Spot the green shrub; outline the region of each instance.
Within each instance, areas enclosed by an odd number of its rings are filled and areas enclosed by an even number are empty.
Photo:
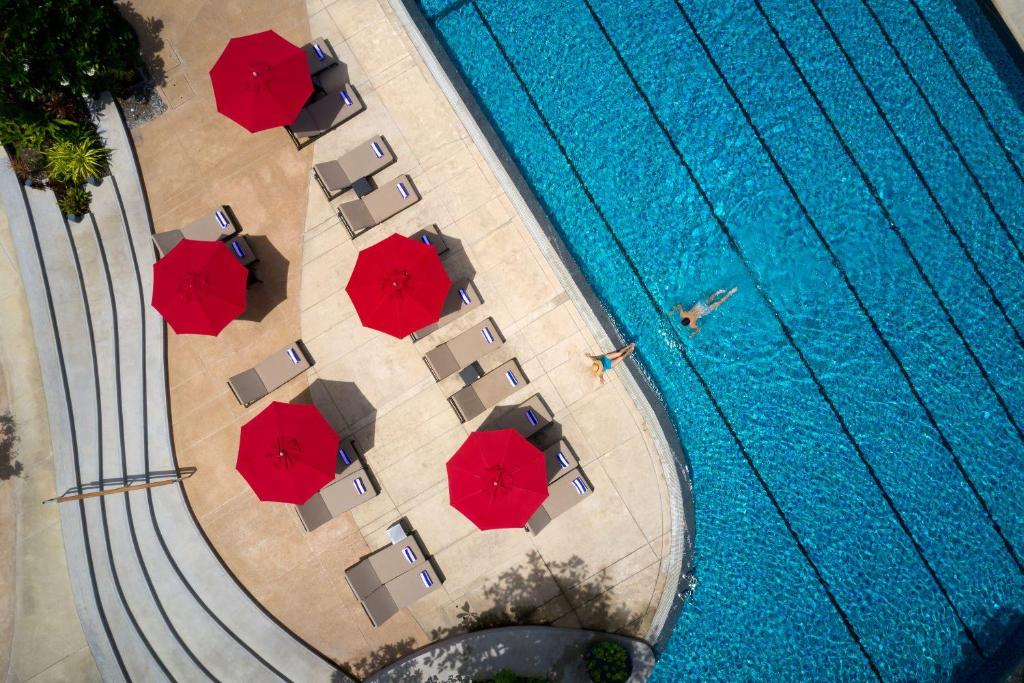
[[[76,140],[62,140],[55,143],[46,150],[47,170],[52,179],[79,186],[90,178],[98,178],[104,175],[108,169],[110,151],[102,146],[94,135],[85,135]]]
[[[80,218],[86,214],[89,210],[91,202],[91,196],[83,187],[69,187],[63,195],[58,197],[58,204],[62,212],[66,215],[73,215]]]
[[[615,641],[599,641],[589,648],[585,657],[585,663],[589,677],[595,683],[625,683],[629,678],[632,672],[632,664],[628,653],[624,647]]]
[[[4,0],[4,21],[0,33],[0,100],[34,102],[39,97],[54,93],[62,93],[78,96],[89,96],[132,79],[136,68],[142,64],[137,35],[119,13],[113,0]]]

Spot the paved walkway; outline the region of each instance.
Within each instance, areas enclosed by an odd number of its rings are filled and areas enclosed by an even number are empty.
[[[0,678],[10,683],[41,683],[45,681],[96,681],[100,679],[78,619],[66,562],[57,505],[42,506],[41,501],[54,495],[54,473],[45,402],[28,309],[4,207],[0,197],[0,321],[0,444]]]
[[[573,629],[534,626],[530,627],[513,626],[493,629],[450,638],[429,649],[399,661],[367,679],[367,683],[404,683],[412,680],[427,683],[468,682],[490,678],[505,668],[517,674],[565,683],[589,683],[590,679],[583,664],[584,655],[590,643],[609,639],[619,642],[630,654],[633,671],[628,683],[641,683],[647,680],[655,663],[654,651],[645,642],[634,639]]]
[[[86,221],[66,227],[50,192],[24,191],[7,168],[0,172],[0,182],[31,313],[49,411],[57,492],[85,483],[174,468],[167,413],[162,320],[148,305],[153,256],[146,207],[130,144],[115,109],[106,107],[100,126],[112,150],[112,175],[93,191],[93,214]],[[275,623],[235,582],[204,539],[178,485],[59,506],[65,547],[78,613],[97,664],[105,680],[195,680],[211,676],[224,680],[338,680],[335,668]]]

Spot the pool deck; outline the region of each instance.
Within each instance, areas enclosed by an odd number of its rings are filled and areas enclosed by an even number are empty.
[[[626,367],[618,368],[604,387],[593,378],[584,354],[607,350],[611,343],[530,219],[445,94],[393,8],[382,0],[251,2],[242,13],[212,1],[144,0],[134,4],[140,15],[163,20],[157,52],[165,65],[168,112],[133,132],[156,230],[171,229],[219,204],[230,204],[262,259],[256,316],[233,323],[217,338],[168,336],[169,381],[175,446],[180,463],[200,468],[185,490],[208,539],[243,585],[283,624],[345,669],[363,676],[432,641],[484,625],[542,622],[654,638],[665,620],[663,597],[674,595],[681,530],[670,499],[680,494],[664,439]],[[486,316],[492,316],[508,343],[483,361],[485,370],[516,356],[530,382],[502,405],[540,393],[554,412],[558,428],[575,449],[596,493],[535,537],[520,530],[481,532],[448,505],[444,463],[484,417],[462,425],[445,399],[460,386],[457,377],[436,383],[421,358],[431,347]],[[271,400],[240,409],[223,380],[299,336],[304,339],[317,364],[303,377],[274,392],[271,399],[313,401],[340,433],[354,436],[382,490],[376,499],[308,534],[291,506],[260,503],[234,469],[239,427]],[[270,27],[298,44],[313,36],[327,37],[368,106],[366,111],[300,153],[279,129],[251,135],[215,112],[206,72],[229,37]],[[486,302],[477,313],[415,344],[362,328],[343,289],[358,251],[395,232],[409,234],[429,224],[438,225],[452,249],[444,260],[453,276],[472,275]],[[351,241],[310,173],[311,162],[331,159],[377,132],[386,136],[398,158],[377,180],[408,172],[424,198],[412,208]],[[383,530],[401,518],[416,531],[445,578],[443,588],[374,630],[342,577],[343,569],[387,542]]]

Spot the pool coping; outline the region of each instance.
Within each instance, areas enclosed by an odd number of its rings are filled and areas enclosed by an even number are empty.
[[[387,0],[423,62],[453,108],[559,281],[595,338],[610,348],[621,346],[625,341],[611,316],[591,286],[470,90],[414,0]],[[662,558],[661,571],[667,578],[657,610],[646,638],[656,652],[662,650],[692,585],[694,522],[693,500],[688,459],[654,382],[642,366],[633,358],[626,362],[629,372],[617,375],[645,421],[651,428],[649,432],[661,461],[668,495],[671,536],[668,551]],[[683,483],[688,495],[683,495]]]

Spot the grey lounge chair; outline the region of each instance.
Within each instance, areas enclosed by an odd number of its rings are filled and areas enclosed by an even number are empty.
[[[244,266],[248,268],[258,262],[258,258],[244,235],[237,235],[229,239],[226,243],[231,252],[239,261]]]
[[[435,331],[461,317],[465,314],[481,305],[482,301],[479,291],[471,280],[463,280],[453,284],[448,296],[442,308],[442,314],[437,323],[431,325],[412,333],[411,337],[414,342],[424,338]]]
[[[307,502],[297,507],[300,519],[307,531],[312,531],[337,516],[354,508],[378,495],[378,491],[364,468],[358,467],[337,478],[311,497]]]
[[[303,504],[296,506],[296,510],[303,525],[307,531],[311,531],[328,522],[336,516],[377,495],[377,491],[372,482],[365,474],[365,468],[355,443],[352,439],[343,438],[340,442],[335,468],[335,479]],[[360,492],[356,484],[356,474],[361,475],[362,484],[365,490]]]
[[[248,406],[264,397],[311,367],[311,363],[299,341],[276,352],[252,368],[230,378],[227,383],[242,406]]]
[[[462,423],[478,416],[529,383],[516,359],[511,359],[480,377],[451,396],[447,399]]]
[[[552,423],[554,418],[550,409],[539,394],[535,394],[529,398],[500,414],[497,420],[485,426],[487,430],[513,429],[526,439],[539,432]]]
[[[549,495],[529,520],[525,528],[535,536],[557,517],[592,494],[593,488],[580,469],[576,468],[566,472],[549,484]]]
[[[214,241],[230,239],[239,232],[239,228],[235,221],[232,213],[226,205],[191,222],[180,229],[162,232],[154,234],[152,238],[160,257],[164,256],[183,239],[189,239],[199,241]]]
[[[354,148],[336,160],[319,163],[313,166],[314,176],[328,200],[333,199],[345,190],[349,189],[356,180],[373,175],[395,161],[395,155],[383,136],[374,136]]]
[[[441,587],[441,581],[429,563],[410,570],[380,587],[365,599],[362,604],[373,625],[378,627],[399,611]]]
[[[291,125],[285,127],[296,146],[300,149],[320,137],[333,130],[357,114],[365,110],[365,104],[352,84],[347,84],[342,87],[328,90],[327,94],[304,107]]]
[[[306,54],[307,61],[311,75],[315,76],[325,70],[338,64],[338,60],[334,55],[326,41],[323,37],[319,37],[308,43],[302,46]]]
[[[379,224],[411,206],[420,200],[420,196],[408,175],[401,175],[381,184],[366,196],[339,204],[338,214],[347,231],[353,239],[360,233]]]
[[[504,339],[490,317],[482,322],[434,348],[423,357],[425,362],[438,382],[479,360],[489,353],[504,346]]]
[[[425,564],[425,554],[413,536],[408,536],[397,543],[386,547],[372,554],[345,570],[346,579],[357,598],[363,600],[383,585],[408,571]]]
[[[564,475],[578,467],[579,463],[578,459],[568,442],[563,439],[559,440],[544,450],[548,480],[549,485],[559,479]]]
[[[449,248],[444,238],[436,224],[421,229],[409,236],[412,239],[417,240],[434,247],[439,256],[443,256],[447,252]]]

